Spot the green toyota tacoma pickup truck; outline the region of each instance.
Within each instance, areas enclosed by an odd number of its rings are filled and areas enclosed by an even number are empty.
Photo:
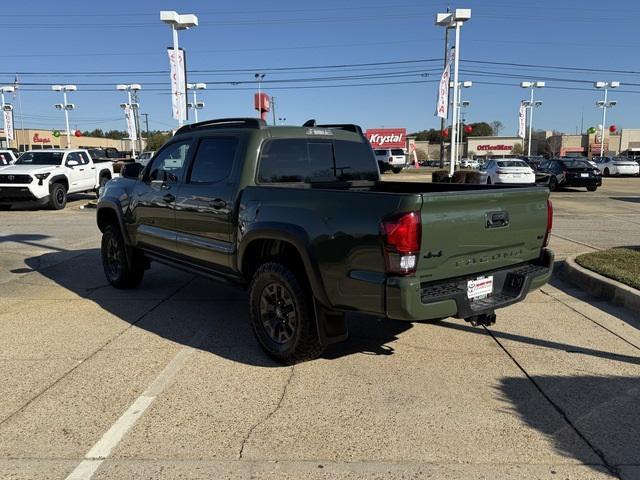
[[[347,338],[346,312],[361,312],[378,317],[409,321],[454,317],[485,325],[495,322],[495,310],[525,299],[526,294],[550,280],[554,254],[547,248],[552,222],[552,210],[547,187],[395,182],[381,181],[376,159],[368,142],[357,125],[318,125],[312,120],[301,127],[287,126],[269,127],[259,118],[213,120],[181,127],[145,167],[127,163],[120,177],[103,187],[97,207],[97,222],[102,234],[102,263],[109,282],[116,288],[136,288],[152,260],[231,283],[248,289],[250,320],[258,342],[268,355],[286,364],[318,357],[327,345]]]

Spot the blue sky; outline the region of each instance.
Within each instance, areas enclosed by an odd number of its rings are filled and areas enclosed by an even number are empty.
[[[462,80],[474,80],[475,86],[463,93],[471,105],[466,116],[467,122],[501,120],[505,126],[503,134],[515,134],[519,101],[529,94],[516,86],[522,80],[546,79],[548,87],[535,93],[545,105],[536,111],[535,127],[575,133],[584,114],[584,129],[599,124],[600,111],[594,105],[601,95],[587,83],[597,80],[619,80],[624,86],[609,96],[619,102],[608,117],[620,128],[639,127],[640,79],[638,74],[595,72],[471,63],[481,61],[618,70],[640,71],[638,60],[640,3],[624,0],[601,12],[602,2],[565,0],[528,2],[501,0],[469,0],[462,3],[425,0],[367,0],[308,2],[281,0],[268,2],[252,0],[234,2],[143,0],[77,1],[54,2],[40,1],[12,2],[2,8],[6,49],[1,56],[0,82],[11,84],[17,71],[22,82],[44,84],[24,86],[21,94],[25,128],[63,128],[63,115],[52,107],[62,99],[48,87],[55,83],[77,83],[78,91],[69,98],[78,108],[71,115],[71,126],[82,130],[125,128],[120,103],[125,101],[124,93],[114,90],[117,83],[142,83],[141,111],[148,113],[152,130],[175,127],[170,108],[167,48],[171,42],[170,29],[159,21],[159,11],[164,9],[199,15],[200,27],[180,33],[180,46],[186,48],[190,82],[208,82],[209,88],[199,97],[207,103],[199,119],[229,116],[253,116],[250,84],[215,85],[211,82],[253,81],[254,71],[283,67],[320,66],[441,59],[443,52],[443,29],[432,24],[435,13],[448,8],[472,8],[472,19],[462,28]],[[276,96],[277,116],[286,118],[286,124],[300,124],[312,117],[324,122],[354,122],[366,127],[405,127],[411,131],[440,126],[433,114],[441,61],[337,69],[267,72],[266,81],[306,79],[302,82],[264,83],[263,90]],[[397,83],[393,85],[328,87],[335,84]],[[308,79],[357,76],[362,78],[322,82]],[[139,72],[88,76],[87,72]],[[225,69],[247,69],[243,72],[223,73]],[[317,88],[271,88],[321,85]]]

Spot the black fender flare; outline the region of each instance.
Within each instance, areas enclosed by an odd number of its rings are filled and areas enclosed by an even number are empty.
[[[327,307],[331,306],[322,281],[317,261],[313,256],[311,252],[309,237],[306,231],[301,226],[278,222],[260,222],[250,226],[248,230],[243,234],[238,246],[237,263],[237,269],[241,272],[244,255],[248,246],[255,240],[281,240],[293,245],[302,259],[306,274],[314,296],[316,300]]]
[[[59,174],[54,176],[49,179],[49,193],[51,194],[52,185],[56,183],[60,183],[57,181],[61,180],[65,180],[64,181],[67,185],[67,191],[69,188],[69,182],[68,178],[64,175],[63,174]]]

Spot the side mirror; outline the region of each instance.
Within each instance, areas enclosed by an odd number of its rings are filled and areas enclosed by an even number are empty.
[[[138,178],[144,167],[138,163],[125,163],[122,167],[120,172],[121,176],[125,178],[136,179]]]
[[[66,166],[69,167],[79,166],[77,165],[81,164],[76,160],[69,160],[66,162]]]

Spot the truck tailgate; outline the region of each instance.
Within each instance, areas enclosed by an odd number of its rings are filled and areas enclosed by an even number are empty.
[[[546,188],[532,187],[423,194],[421,213],[422,229],[421,252],[417,274],[423,282],[428,282],[480,273],[511,266],[538,258],[543,244],[547,222],[547,201],[549,193]]]

